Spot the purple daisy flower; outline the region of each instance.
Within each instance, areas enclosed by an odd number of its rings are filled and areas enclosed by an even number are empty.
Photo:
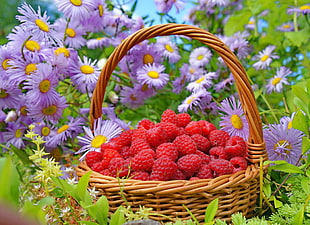
[[[303,5],[299,7],[289,8],[287,11],[288,14],[299,13],[301,13],[305,15],[310,14],[310,5],[308,4],[304,4],[306,5]]]
[[[298,164],[299,159],[302,154],[301,148],[302,144],[302,137],[304,136],[303,132],[293,128],[288,129],[286,124],[272,124],[265,127],[263,131],[264,131],[264,137],[269,160],[275,161],[276,160],[284,160],[294,165]]]
[[[91,59],[84,56],[82,60],[80,57],[78,61],[74,63],[70,66],[71,74],[73,74],[71,77],[72,82],[77,88],[80,92],[85,93],[92,93],[95,88],[100,72],[100,69],[95,65],[97,61],[96,60],[92,62],[91,63]]]
[[[57,145],[60,145],[69,139],[73,139],[74,138],[83,131],[82,126],[84,123],[84,119],[78,118],[69,117],[69,122],[66,123],[57,129],[56,133],[48,140],[46,144],[51,147],[57,147]]]
[[[146,83],[138,83],[134,82],[134,86],[133,89],[137,91],[135,92],[139,95],[140,95],[144,96],[144,100],[145,99],[149,98],[157,94],[156,90],[154,88]]]
[[[181,74],[179,77],[175,78],[176,79],[172,81],[173,88],[172,91],[177,94],[178,94],[184,89],[186,82],[186,75],[182,74],[184,75]]]
[[[18,86],[11,82],[7,80],[2,80],[0,83],[0,109],[10,108],[13,109],[19,107],[21,103],[20,101],[21,99],[20,97],[22,94],[21,90],[18,87]]]
[[[74,48],[78,49],[86,44],[86,39],[82,36],[86,34],[86,31],[84,27],[80,24],[78,20],[73,20],[67,21],[62,18],[58,18],[53,25],[53,28],[57,31],[58,37],[59,39],[63,41],[65,45],[66,45],[70,48]]]
[[[199,67],[200,66],[205,66],[210,60],[212,56],[212,54],[210,50],[208,48],[204,47],[199,47],[195,49],[190,53],[190,57],[189,61],[191,65]]]
[[[43,103],[49,105],[58,100],[59,96],[58,92],[55,89],[58,83],[57,75],[56,73],[57,71],[50,65],[45,63],[41,63],[36,66],[37,69],[35,73],[31,76],[28,79],[25,83],[25,85],[23,88],[28,90],[27,94],[26,95],[30,104],[34,104],[34,105]]]
[[[192,92],[197,92],[201,90],[204,90],[210,88],[213,84],[213,83],[210,78],[209,80],[209,75],[204,75],[202,76],[198,79],[196,81],[192,82],[187,85],[186,89]]]
[[[55,135],[57,131],[56,130],[55,128],[48,123],[47,123],[43,121],[41,122],[37,122],[39,123],[33,124],[35,125],[33,131],[37,134],[42,137],[44,141],[46,141],[45,145],[47,148],[52,147],[48,145],[48,143],[49,139]]]
[[[4,137],[4,141],[6,142],[6,146],[10,147],[11,144],[15,146],[16,148],[20,149],[26,146],[23,139],[24,133],[27,128],[23,122],[24,121],[15,121],[13,122],[8,122],[7,125],[7,131],[3,133]]]
[[[29,115],[37,121],[47,120],[53,122],[57,122],[58,120],[62,115],[63,110],[69,106],[66,103],[66,98],[62,96],[59,96],[59,97],[56,101],[51,103],[51,104],[42,103],[35,105],[31,104],[30,103],[28,107]]]
[[[164,87],[167,83],[169,79],[169,75],[166,73],[164,73],[165,67],[164,65],[159,64],[157,65],[153,63],[154,64],[147,64],[137,71],[137,80],[143,84],[147,84],[149,87],[153,87],[157,89],[160,89]]]
[[[197,79],[202,75],[200,74],[204,74],[206,73],[205,70],[200,67],[194,65],[190,65],[185,63],[185,65],[184,63],[180,69],[180,72],[181,76],[184,75],[186,76],[186,81],[193,81]]]
[[[86,127],[83,127],[83,128],[85,132],[85,136],[79,136],[77,137],[80,142],[80,143],[85,144],[75,153],[78,154],[84,153],[79,160],[83,160],[88,152],[91,151],[100,151],[100,148],[103,143],[109,142],[112,138],[117,136],[118,135],[122,132],[122,129],[115,123],[109,120],[104,120],[104,121],[100,118],[98,118],[98,119],[94,121],[94,132],[92,132],[90,128]]]
[[[248,123],[245,117],[240,101],[236,99],[232,96],[223,100],[221,103],[221,106],[218,107],[219,113],[221,116],[221,120],[219,124],[222,130],[226,131],[232,136],[239,136],[245,139],[246,140],[248,139],[249,129]]]
[[[277,30],[284,32],[290,32],[294,31],[294,23],[292,22],[287,22],[289,23],[285,23],[280,26],[277,27]]]
[[[100,37],[96,38],[87,40],[87,47],[90,49],[101,48],[107,46],[111,45],[110,44],[110,39],[105,37]]]
[[[283,90],[283,85],[289,85],[289,83],[286,77],[293,72],[288,68],[283,66],[279,68],[277,68],[276,75],[272,78],[268,80],[268,84],[266,86],[266,93],[269,94],[273,92],[273,91],[279,93]]]
[[[72,20],[82,20],[87,18],[96,10],[96,6],[94,2],[95,1],[87,0],[55,0],[55,3],[59,11],[63,13],[65,17],[69,18]]]
[[[256,25],[255,24],[255,19],[252,17],[245,26],[245,28],[250,30],[254,30]]]
[[[39,5],[37,13],[31,6],[24,2],[21,7],[18,7],[18,12],[23,15],[17,15],[16,18],[17,19],[21,22],[32,35],[32,36],[36,36],[38,39],[43,40],[54,42],[55,44],[59,43],[59,41],[56,37],[56,32],[55,30],[51,28],[49,21],[49,17],[47,16],[46,11],[41,16],[41,10]]]
[[[272,59],[277,59],[280,57],[274,53],[273,52],[276,48],[276,47],[272,45],[268,45],[263,51],[259,52],[259,54],[253,57],[255,58],[252,58],[256,60],[258,59],[259,61],[253,64],[253,67],[257,70],[264,69],[268,68],[272,61]]]
[[[168,59],[170,63],[175,63],[180,60],[181,57],[178,51],[178,48],[176,44],[172,42],[171,41],[169,37],[162,37],[157,40],[157,44],[159,44],[162,54]]]
[[[139,107],[144,104],[144,100],[145,100],[144,96],[140,93],[136,93],[138,92],[133,88],[125,86],[120,92],[120,102],[127,107],[133,109],[135,109]]]
[[[12,49],[13,51],[13,47],[11,45],[7,44],[0,46],[0,78],[5,79],[9,79],[9,75],[7,74],[8,70],[12,67],[11,64],[11,60],[12,60],[14,55]]]
[[[215,84],[215,91],[218,93],[225,90],[225,89],[229,89],[229,85],[230,87],[234,82],[234,78],[232,74],[230,73],[229,77]]]
[[[280,123],[283,124],[289,129],[293,128],[292,126],[292,122],[296,113],[297,112],[293,112],[289,118],[289,116],[285,116],[280,119]]]
[[[204,91],[199,91],[195,93],[193,93],[182,102],[183,103],[178,106],[178,111],[181,113],[187,112],[189,109],[191,110],[195,108],[201,109],[201,99],[211,94],[207,92],[203,90]]]
[[[185,5],[185,1],[183,0],[155,0],[155,5],[158,12],[163,13],[168,13],[172,8],[174,5],[176,8],[178,14],[179,12],[179,11],[183,9]]]

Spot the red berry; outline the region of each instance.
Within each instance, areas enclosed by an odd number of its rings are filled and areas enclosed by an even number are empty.
[[[234,168],[233,174],[234,173],[238,171],[245,170],[247,168],[248,164],[248,163],[244,157],[242,157],[236,156],[238,157],[234,157],[230,159],[230,161],[232,164]]]
[[[202,128],[198,121],[191,121],[190,124],[189,122],[185,128],[185,131],[191,136],[195,134],[199,134],[202,135],[203,133],[201,128]]]
[[[85,161],[86,159],[86,164],[90,167],[92,167],[93,164],[97,162],[100,162],[103,158],[103,156],[101,152],[93,151],[91,151],[87,153],[86,156]]]
[[[103,143],[101,146],[101,151],[102,153],[106,150],[104,149],[114,149],[118,151],[121,149],[122,145],[121,145],[118,143],[116,138],[119,138],[117,137],[116,137],[112,139],[111,138],[110,142]]]
[[[208,153],[210,148],[211,148],[211,142],[205,137],[199,134],[195,134],[191,136],[191,137],[197,145],[198,150],[202,151],[203,152]]]
[[[153,124],[155,123],[147,119],[144,119],[140,121],[137,126],[138,129],[143,128],[147,130],[153,127],[154,127],[155,124]]]
[[[176,137],[174,141],[173,142],[177,147],[180,155],[182,156],[183,155],[192,154],[196,153],[197,149],[197,145],[196,144],[190,136],[186,135],[182,135],[177,137]]]
[[[202,164],[208,164],[210,162],[211,158],[211,157],[203,152],[202,152],[198,150],[197,150],[195,154],[199,155],[200,156],[202,160]]]
[[[191,120],[191,116],[187,113],[179,113],[181,114],[177,114],[177,126],[180,127],[186,127],[189,122],[190,124]]]
[[[132,145],[130,146],[129,153],[131,156],[135,156],[138,152],[144,149],[149,149],[150,147],[150,146],[145,139],[135,139],[132,141]]]
[[[174,175],[176,172],[177,168],[177,164],[171,160],[167,158],[159,158],[154,161],[153,167],[152,171],[150,175],[150,180],[165,181],[171,180]]]
[[[148,130],[147,131],[147,142],[152,146],[150,147],[155,147],[155,148],[161,144],[166,142],[167,140],[166,135],[163,128],[159,127],[155,127]]]
[[[213,177],[213,171],[211,170],[209,165],[207,164],[203,164],[199,170],[196,176],[201,179],[212,179]]]
[[[190,181],[199,180],[201,178],[197,177],[190,177],[189,181],[190,179]]]
[[[100,162],[102,161],[98,162],[97,162],[92,165],[91,168],[93,171],[100,172],[105,169],[106,169],[102,163]]]
[[[247,149],[247,145],[245,141],[241,137],[237,136],[232,136],[228,141],[227,139],[225,150],[228,155],[232,158],[232,157],[239,156],[243,157],[246,155]]]
[[[213,130],[209,133],[209,137],[208,135],[210,141],[213,147],[214,146],[223,146],[223,148],[226,144],[226,142],[230,137],[230,136],[227,131],[221,130]]]
[[[193,174],[198,171],[202,164],[202,160],[200,156],[196,154],[190,154],[183,156],[177,160],[178,169],[179,169],[187,174]]]
[[[172,161],[176,161],[178,157],[179,154],[178,149],[174,143],[164,143],[160,145],[156,148],[156,156],[157,160],[159,158],[166,157],[172,160]]]
[[[136,139],[142,139],[146,140],[147,136],[146,137],[147,133],[147,130],[144,128],[141,128],[133,130],[132,137],[132,141],[134,141]]]
[[[105,176],[112,176],[109,170],[110,169],[105,169],[101,171],[100,174],[104,175]]]
[[[211,131],[216,130],[216,126],[212,123],[204,120],[201,120],[197,122],[201,125],[202,133],[203,136],[208,137]]]
[[[133,173],[132,171],[131,178],[133,179],[145,181],[149,180],[150,177],[148,172],[142,171],[134,171]]]
[[[210,155],[212,159],[224,159],[228,160],[229,158],[230,157],[226,154],[225,149],[224,147],[220,146],[214,146],[216,147],[212,147],[209,151],[209,155]]]
[[[185,128],[181,127],[177,127],[178,134],[176,135],[179,136],[180,136],[184,134],[188,135],[188,134],[185,130]]]
[[[186,176],[181,170],[177,169],[175,173],[171,179],[172,180],[185,180],[186,178]]]
[[[174,140],[177,135],[178,137],[178,128],[174,123],[166,122],[160,122],[155,125],[155,127],[161,127],[166,135],[167,139],[166,141],[172,141]]]
[[[154,158],[152,154],[148,151],[150,149],[145,149],[143,150],[142,150],[136,155],[132,158],[131,167],[133,170],[138,171],[151,171],[154,163]]]
[[[216,177],[227,174],[232,174],[234,170],[234,168],[231,162],[227,160],[223,159],[216,159],[218,160],[214,160],[210,161],[209,165],[211,170],[214,171],[214,177]]]
[[[130,151],[130,146],[123,146],[120,151],[121,158],[122,157],[125,159],[129,158],[131,155],[129,149]]]
[[[103,153],[103,159],[109,161],[113,158],[118,158],[122,156],[120,154],[117,150],[113,149],[105,149]]]
[[[129,172],[129,165],[124,162],[126,161],[122,158],[113,158],[112,160],[111,158],[108,168],[112,176],[117,177],[124,177],[128,176]]]
[[[126,130],[121,133],[119,137],[117,137],[117,143],[123,146],[129,146],[131,145],[132,137],[134,130],[128,129],[130,130]]]
[[[177,124],[178,120],[176,113],[172,110],[170,109],[168,109],[164,111],[161,116],[161,122],[168,122],[172,123]]]

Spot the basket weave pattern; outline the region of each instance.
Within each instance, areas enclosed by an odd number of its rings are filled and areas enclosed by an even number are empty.
[[[215,50],[222,58],[233,74],[239,97],[247,120],[249,124],[249,133],[247,157],[250,164],[245,171],[240,171],[234,174],[221,176],[213,179],[203,179],[192,181],[184,180],[162,181],[142,181],[130,179],[122,180],[92,172],[90,180],[90,185],[95,187],[100,191],[100,195],[104,195],[108,198],[110,207],[110,212],[114,212],[119,206],[128,202],[133,210],[139,209],[139,205],[152,208],[154,212],[173,218],[187,219],[191,218],[185,208],[186,206],[199,221],[203,220],[206,207],[214,198],[219,198],[219,208],[217,212],[217,218],[229,220],[232,213],[241,212],[246,216],[251,216],[258,198],[260,169],[259,164],[261,160],[267,160],[267,155],[263,139],[261,120],[258,111],[254,95],[245,71],[238,59],[226,45],[214,35],[202,29],[190,25],[178,24],[163,24],[141,29],[127,38],[116,48],[107,61],[106,65],[102,70],[92,97],[90,116],[91,125],[95,119],[99,118],[103,115],[101,110],[105,92],[108,83],[111,75],[119,62],[132,47],[147,39],[153,38],[158,36],[179,35],[183,35],[199,41]],[[77,169],[77,175],[80,176],[91,170],[83,161]],[[163,216],[152,216],[152,218],[161,221],[168,220]]]

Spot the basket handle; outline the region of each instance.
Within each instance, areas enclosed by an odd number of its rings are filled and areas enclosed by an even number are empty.
[[[202,43],[207,45],[217,52],[222,58],[234,76],[238,94],[247,120],[249,124],[248,155],[249,161],[257,164],[263,157],[263,161],[267,159],[267,155],[263,138],[262,125],[254,95],[252,88],[246,74],[245,70],[235,55],[219,38],[205,30],[194,26],[182,24],[164,24],[156,25],[146,28],[141,29],[126,38],[114,51],[110,56],[101,72],[100,76],[97,82],[96,87],[93,93],[90,109],[90,122],[92,127],[94,120],[102,116],[102,105],[107,85],[111,75],[119,62],[133,46],[145,40],[159,36],[178,35],[183,35],[199,41]]]

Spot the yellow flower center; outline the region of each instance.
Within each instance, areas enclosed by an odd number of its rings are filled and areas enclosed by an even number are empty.
[[[269,57],[268,55],[265,55],[261,57],[261,61],[265,62]]]
[[[149,54],[145,54],[143,57],[143,62],[144,64],[153,63],[154,61],[154,60],[153,56]]]
[[[201,60],[205,57],[202,55],[198,55],[197,58],[197,60]]]
[[[230,119],[231,120],[231,124],[232,124],[234,128],[239,129],[241,129],[243,127],[243,123],[241,119],[238,115],[234,114],[233,114]]]
[[[59,48],[58,48],[54,50],[54,54],[56,55],[65,54],[63,55],[67,58],[70,57],[70,52],[67,48],[61,47]]]
[[[15,132],[15,137],[18,138],[22,137],[23,133],[21,129],[17,129]]]
[[[283,28],[287,29],[291,27],[289,24],[286,24],[282,26]]]
[[[45,126],[41,128],[41,132],[43,136],[48,136],[49,135],[51,130],[50,129],[49,127]]]
[[[99,4],[98,8],[100,17],[102,17],[104,13],[104,8],[102,4]]]
[[[304,5],[299,8],[301,10],[310,10],[310,6],[308,5]]]
[[[149,90],[149,86],[146,84],[142,85],[142,86],[141,90],[144,91],[145,91]]]
[[[8,63],[8,61],[11,59],[7,59],[3,60],[2,64],[2,68],[5,70],[7,70],[10,66]]]
[[[287,154],[289,154],[292,149],[292,147],[287,140],[281,140],[277,142],[274,146],[274,150],[276,150],[278,146],[279,147],[284,147],[286,150],[284,152]],[[290,149],[288,150],[286,149]]]
[[[172,53],[174,52],[174,50],[171,45],[167,44],[165,46],[166,50]]]
[[[102,135],[99,135],[95,136],[93,140],[91,142],[91,146],[95,148],[100,148],[101,145],[107,141],[107,137],[106,137]]]
[[[273,84],[271,85],[275,85],[274,86],[278,84],[281,80],[282,78],[277,77],[279,78],[274,78],[271,83]]]
[[[192,103],[192,101],[196,99],[196,97],[193,97],[189,98],[186,102],[188,105]]]
[[[64,132],[70,128],[70,126],[66,124],[67,125],[64,125],[57,130],[57,132],[58,134]]]
[[[189,73],[193,74],[196,70],[194,68],[190,68],[189,71]]]
[[[33,40],[28,40],[27,42],[26,40],[25,46],[27,50],[28,48],[28,50],[33,52],[37,50],[38,51],[39,51],[41,47],[40,47],[39,43]]]
[[[71,37],[69,38],[73,38],[77,35],[76,34],[75,30],[71,28],[67,28],[65,32],[67,36]]]
[[[31,63],[29,64],[25,67],[25,74],[29,75],[37,70],[36,64]]]
[[[39,88],[42,93],[45,93],[49,91],[50,89],[50,82],[47,78],[46,80],[41,81],[39,85]]]
[[[197,80],[196,79],[196,83],[200,83],[205,80],[205,77],[202,77]]]
[[[292,123],[293,125],[292,121],[289,121],[287,127],[289,129],[293,128],[293,126]]]
[[[70,0],[71,3],[76,6],[81,6],[82,4],[82,0]]]
[[[159,77],[159,73],[155,71],[150,71],[146,74],[148,74],[148,76],[154,79],[157,79]]]
[[[251,19],[248,23],[249,25],[253,25],[254,23],[253,19],[252,21]]]
[[[36,18],[35,23],[39,28],[41,30],[45,32],[48,32],[49,30],[49,26],[43,21],[39,19],[37,19]]]
[[[0,98],[5,98],[9,95],[6,91],[5,89],[0,88]]]
[[[84,65],[80,67],[81,72],[85,74],[90,74],[94,73],[94,68],[88,65]]]
[[[43,108],[42,113],[45,115],[54,115],[57,111],[57,106],[55,105],[50,106],[45,108]]]
[[[26,106],[22,106],[20,109],[20,114],[24,116],[27,116],[28,110],[27,112],[27,107]]]

